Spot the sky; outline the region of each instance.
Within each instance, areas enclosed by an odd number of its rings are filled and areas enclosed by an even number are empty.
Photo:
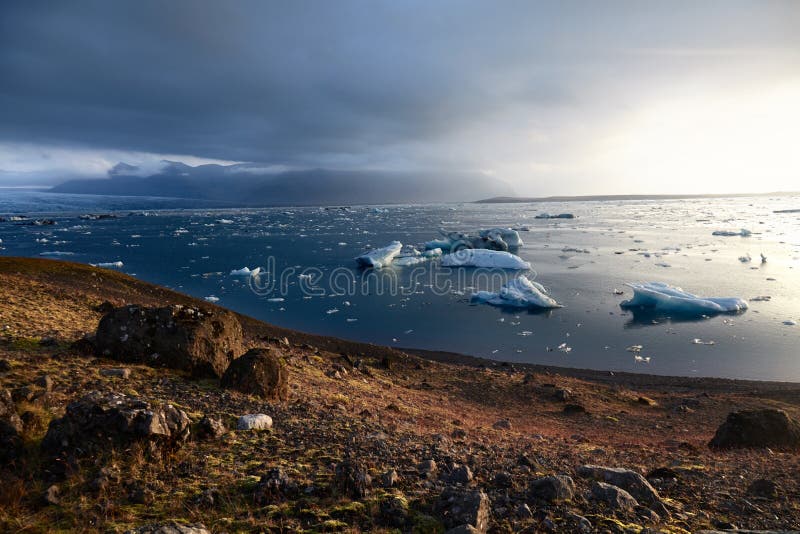
[[[147,0],[47,2],[32,0],[0,3],[0,186],[58,183],[74,177],[103,177],[120,161],[155,172],[164,159],[190,164],[243,162],[274,170],[314,168],[374,170],[476,171],[511,184],[518,195],[552,195],[758,192],[800,189],[800,2],[719,0],[658,2],[622,1],[369,1],[365,0],[268,2],[264,1]]]

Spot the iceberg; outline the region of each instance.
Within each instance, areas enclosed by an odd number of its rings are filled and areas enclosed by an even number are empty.
[[[548,295],[546,290],[541,284],[532,281],[523,275],[508,282],[502,286],[499,293],[484,291],[479,291],[472,296],[473,301],[504,307],[527,308],[557,308],[562,307],[557,301]]]
[[[251,270],[247,267],[243,267],[243,268],[231,271],[229,276],[257,276],[261,273],[261,268],[257,267]]]
[[[414,247],[410,247],[409,249],[403,251],[393,259],[393,265],[400,266],[402,267],[415,265],[429,261],[442,255],[442,250],[438,248],[427,250],[421,252]]]
[[[505,250],[509,248],[518,248],[524,245],[524,244],[517,230],[509,228],[494,228],[480,231],[479,236],[483,238],[487,238],[499,244],[505,244],[506,246],[501,250]]]
[[[746,310],[748,306],[744,299],[736,297],[702,297],[686,292],[680,288],[671,286],[663,282],[627,283],[634,291],[634,296],[630,300],[626,300],[620,303],[621,308],[649,308],[657,311],[691,315],[698,315],[724,313],[733,313]]]
[[[122,261],[118,261],[114,262],[105,262],[101,263],[91,264],[90,265],[94,267],[105,268],[122,268],[124,265]]]
[[[211,303],[215,303],[219,301],[220,300],[218,297],[211,295],[213,296],[207,296],[203,299]]]
[[[375,249],[355,258],[355,260],[361,267],[369,267],[378,269],[390,265],[392,261],[400,252],[403,244],[398,241],[393,241],[388,245],[379,249]]]
[[[737,231],[729,230],[718,230],[713,232],[712,235],[717,236],[723,236],[730,237],[735,236],[746,237],[750,237],[753,233],[749,230],[745,229],[741,229]]]
[[[527,270],[531,268],[530,263],[523,260],[519,257],[506,251],[499,251],[484,249],[465,249],[443,256],[442,261],[442,265],[446,267],[470,267],[493,268],[523,270]]]

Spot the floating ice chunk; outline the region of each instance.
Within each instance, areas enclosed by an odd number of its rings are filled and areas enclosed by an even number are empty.
[[[752,231],[745,229],[741,229],[737,231],[729,230],[718,230],[713,232],[712,235],[717,236],[722,236],[731,237],[733,236],[748,237],[752,235]]]
[[[330,315],[333,314],[337,313],[340,311],[336,308],[333,308],[326,311],[326,314]]]
[[[650,356],[642,356],[638,353],[634,355],[634,360],[638,363],[648,363],[652,360]]]
[[[261,273],[261,268],[257,267],[251,270],[251,269],[247,267],[243,267],[243,268],[231,271],[229,276],[257,276]]]
[[[791,326],[795,326],[798,324],[797,321],[793,320],[787,320],[783,322],[784,325]]]
[[[286,301],[285,300],[285,299],[281,297],[273,297],[275,298],[270,298],[266,300],[269,302],[278,303]]]
[[[452,243],[449,239],[435,239],[425,243],[425,248],[428,250],[433,250],[438,249],[441,251],[449,251],[451,247]]]
[[[39,254],[41,256],[71,256],[75,254],[73,252],[59,251],[46,251]]]
[[[771,296],[765,295],[761,295],[748,299],[752,302],[767,302],[771,301]]]
[[[508,282],[502,286],[499,293],[495,293],[486,291],[480,291],[473,295],[473,301],[482,302],[497,306],[524,308],[555,308],[562,307],[553,298],[548,295],[546,290],[541,284],[531,281],[526,276],[521,276]]]
[[[650,282],[626,284],[634,290],[633,298],[620,303],[621,308],[651,308],[658,311],[678,313],[692,315],[699,315],[711,313],[729,313],[743,311],[748,308],[747,302],[742,298],[734,297],[700,297],[684,291],[680,288],[674,287],[662,282]]]
[[[443,256],[442,261],[442,265],[448,267],[470,267],[493,268],[520,270],[527,270],[531,268],[530,263],[523,260],[519,257],[508,252],[483,249],[464,249],[457,252]]]
[[[233,220],[227,219],[219,219],[215,221],[220,224],[233,224],[234,222]]]
[[[567,253],[571,252],[575,253],[579,253],[588,254],[591,252],[587,249],[583,248],[584,249],[573,247],[564,247],[563,249],[562,247],[562,252]]]
[[[490,239],[498,243],[505,243],[506,247],[502,248],[517,248],[523,246],[524,244],[517,230],[509,228],[493,228],[479,231],[479,236],[483,238]]]
[[[705,341],[699,338],[695,338],[691,340],[692,344],[701,345],[715,345],[715,341],[711,340]]]
[[[535,216],[536,219],[571,219],[575,218],[575,215],[570,213],[551,214],[544,212]]]
[[[89,264],[94,267],[105,268],[122,268],[124,265],[122,261],[118,261],[114,262],[104,262],[93,264]]]
[[[208,296],[204,297],[204,300],[209,301],[207,302],[215,303],[219,301],[220,300],[218,297],[211,295],[213,296]]]
[[[739,261],[743,263],[747,263],[751,262],[751,257],[749,253],[745,255],[739,257]]]
[[[565,342],[560,344],[557,348],[560,351],[566,353],[570,353],[572,350],[571,346],[570,348]]]
[[[377,249],[372,250],[354,259],[361,267],[370,267],[378,269],[391,264],[393,259],[399,254],[402,248],[402,244],[398,241],[393,241],[387,246]]]
[[[407,266],[416,265],[424,262],[429,261],[442,255],[441,249],[437,248],[421,252],[412,246],[409,250],[402,250],[401,254],[394,258],[393,265],[400,266]]]

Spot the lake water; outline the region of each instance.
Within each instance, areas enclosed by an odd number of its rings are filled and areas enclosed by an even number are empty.
[[[777,380],[800,380],[800,327],[784,323],[800,320],[800,213],[773,213],[777,210],[800,208],[799,197],[480,205],[476,204],[326,208],[210,209],[186,200],[63,195],[32,191],[0,190],[0,215],[48,213],[58,223],[52,226],[23,226],[11,221],[0,223],[0,254],[64,259],[87,263],[123,262],[122,272],[199,297],[217,296],[221,305],[287,328],[395,346],[447,350],[507,361],[687,376],[712,376]],[[382,246],[393,240],[416,245],[439,236],[439,229],[470,231],[495,227],[528,227],[520,234],[525,243],[516,253],[531,264],[536,277],[564,307],[545,312],[513,311],[471,303],[470,295],[477,289],[496,289],[511,272],[474,279],[473,269],[446,269],[434,261],[415,268],[388,268],[377,273],[358,270],[353,258],[370,246]],[[626,282],[662,281],[703,296],[738,296],[751,302],[746,313],[690,319],[660,315],[637,315],[619,308],[621,300],[632,297]],[[231,270],[260,267],[267,273],[257,278],[230,276]],[[750,229],[751,237],[720,237],[712,231]],[[572,220],[534,219],[542,212],[576,214]],[[117,213],[116,219],[83,220],[80,213]],[[651,357],[649,362],[637,362],[628,347],[642,344],[641,356]],[[739,261],[749,253],[751,262]],[[750,301],[762,295],[771,299]]]

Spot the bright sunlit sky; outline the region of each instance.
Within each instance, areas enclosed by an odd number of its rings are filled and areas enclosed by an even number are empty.
[[[800,1],[591,2],[472,1],[212,2],[186,0],[174,2],[2,2],[0,15],[0,185],[52,184],[76,177],[103,177],[120,160],[140,167],[140,173],[156,172],[162,159],[199,163],[249,162],[276,169],[302,168],[478,171],[509,183],[519,195],[759,192],[800,189]]]

